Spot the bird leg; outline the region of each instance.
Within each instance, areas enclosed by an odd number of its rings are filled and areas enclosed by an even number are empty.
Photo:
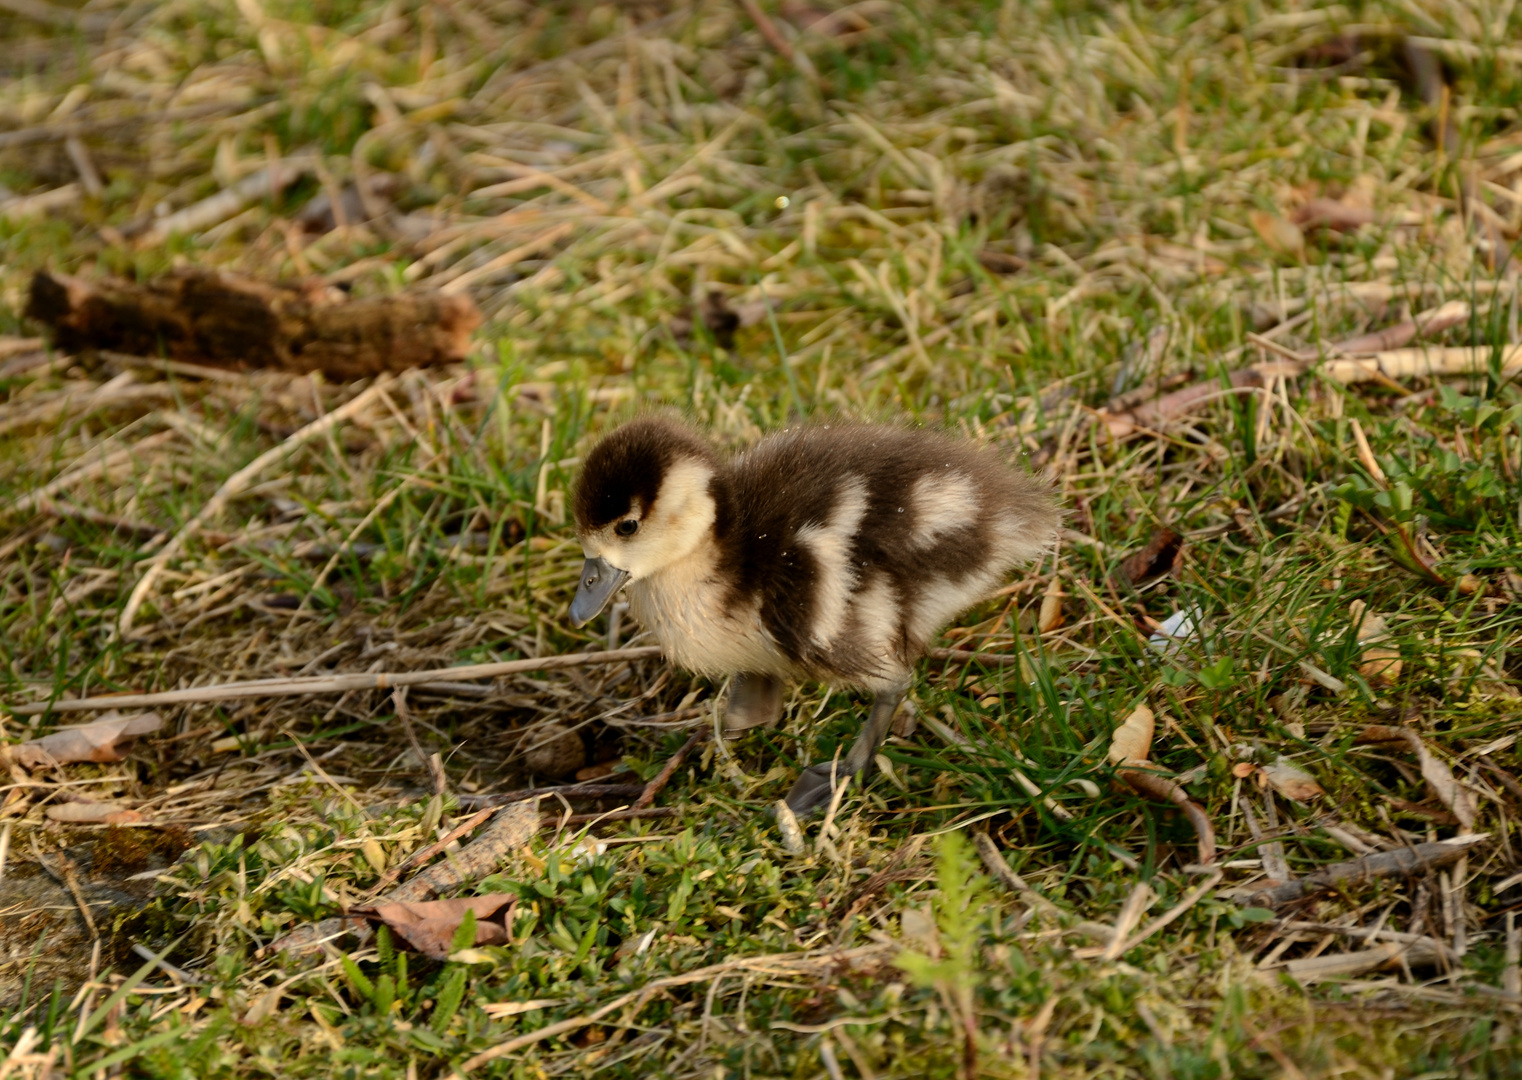
[[[794,814],[801,817],[827,804],[833,795],[832,773],[836,784],[844,784],[851,776],[860,776],[864,779],[870,775],[874,755],[886,736],[905,689],[892,690],[876,694],[870,715],[849,751],[839,762],[829,761],[817,763],[804,770],[784,800]]]
[[[755,727],[774,727],[781,717],[783,706],[783,684],[777,677],[753,673],[740,673],[734,677],[724,715],[725,735],[733,737]]]

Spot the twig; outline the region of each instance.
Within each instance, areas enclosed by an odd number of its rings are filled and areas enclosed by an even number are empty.
[[[965,663],[976,662],[1004,666],[1018,664],[1021,658],[1016,654],[1000,653],[952,648],[937,648],[927,651],[927,659],[948,662],[961,662]]]
[[[1216,855],[1214,826],[1202,807],[1191,799],[1176,779],[1145,770],[1132,768],[1117,769],[1117,775],[1138,793],[1146,797],[1176,805],[1183,811],[1196,831],[1200,864],[1208,865],[1214,862]]]
[[[284,459],[300,447],[365,409],[391,381],[390,375],[382,375],[371,386],[342,406],[297,431],[279,445],[266,452],[227,479],[202,507],[153,558],[132,591],[119,619],[118,630],[123,638],[130,632],[138,611],[169,562],[182,552],[187,542],[205,524],[212,519],[235,497],[252,484],[265,468]]]
[[[1125,941],[1116,955],[1123,956],[1190,910],[1213,889],[1218,885],[1224,875],[1224,871],[1215,868],[1206,880],[1197,885],[1174,907],[1148,924]]]
[[[545,796],[562,796],[568,799],[613,798],[638,797],[645,789],[645,784],[609,784],[590,782],[525,789],[490,795],[474,795],[462,794],[455,796],[462,806],[495,807]]]
[[[636,811],[650,807],[657,795],[664,789],[671,777],[680,766],[688,752],[707,735],[709,730],[706,726],[697,729],[666,763],[657,775],[648,782],[633,806]]]
[[[490,1062],[549,1038],[557,1037],[590,1025],[629,1004],[638,1002],[636,1010],[659,991],[700,982],[735,971],[755,970],[766,971],[796,966],[806,969],[824,963],[832,966],[902,948],[898,942],[891,941],[840,951],[832,949],[809,953],[786,953],[733,959],[680,974],[653,980],[640,989],[624,994],[589,1013],[563,1020],[514,1038],[475,1055],[464,1062],[445,1080],[462,1080],[464,1075]]]
[[[575,814],[568,816],[561,814],[547,815],[540,821],[543,827],[580,825],[638,819],[666,818],[678,816],[679,810],[675,807],[647,807],[645,808],[619,810],[606,812]]]
[[[973,838],[980,857],[986,868],[1007,887],[1044,913],[1051,915],[1061,915],[1061,909],[1028,883],[1010,867],[990,836],[985,833],[975,833]]]
[[[1344,882],[1355,882],[1399,874],[1406,875],[1447,866],[1463,858],[1475,844],[1489,839],[1489,834],[1485,833],[1444,841],[1428,842],[1388,852],[1383,852],[1327,866],[1298,880],[1277,885],[1238,897],[1239,903],[1255,906],[1274,907]]]
[[[325,676],[295,677],[242,681],[156,693],[105,695],[86,698],[21,704],[10,707],[16,716],[62,711],[138,708],[161,705],[200,703],[258,697],[276,697],[392,688],[434,682],[444,678],[459,680],[494,678],[506,675],[587,665],[618,663],[659,657],[659,646],[639,646],[610,651],[565,654],[529,659],[407,672],[370,672]]]
[[[274,198],[313,170],[312,160],[296,157],[281,160],[244,178],[226,189],[163,217],[126,227],[126,235],[140,235],[139,242],[146,246],[160,243],[175,233],[185,234],[194,233],[232,217],[250,203],[268,197]]]

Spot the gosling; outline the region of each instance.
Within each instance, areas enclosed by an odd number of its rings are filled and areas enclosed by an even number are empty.
[[[784,680],[807,679],[870,691],[875,699],[867,721],[845,758],[807,767],[785,799],[800,817],[829,802],[836,786],[868,773],[919,660],[949,620],[997,592],[1012,568],[1037,557],[1055,539],[1060,515],[1050,486],[1027,473],[1007,467],[993,451],[934,432],[873,425],[825,423],[783,429],[728,460],[684,424],[662,417],[644,417],[625,424],[602,439],[587,456],[573,501],[576,530],[586,558],[569,614],[575,626],[587,624],[626,583],[632,615],[653,634],[668,658],[685,669],[717,679],[734,676],[724,718],[728,734],[776,723],[782,713]]]

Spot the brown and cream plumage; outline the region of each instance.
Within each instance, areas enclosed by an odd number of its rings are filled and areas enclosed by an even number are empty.
[[[1036,557],[1053,540],[1059,519],[1054,497],[1042,481],[1004,464],[993,451],[934,432],[873,425],[825,423],[783,429],[727,460],[692,430],[669,419],[646,416],[610,432],[587,456],[574,501],[575,522],[587,559],[570,615],[580,625],[596,615],[621,585],[628,583],[631,613],[652,632],[672,662],[710,677],[736,676],[725,719],[730,732],[775,721],[781,712],[783,680],[808,678],[873,691],[876,703],[861,735],[835,770],[842,777],[866,771],[912,676],[913,667],[949,620],[997,591],[1012,567]],[[832,764],[826,761],[805,771],[786,799],[795,812],[806,812],[829,800]]]

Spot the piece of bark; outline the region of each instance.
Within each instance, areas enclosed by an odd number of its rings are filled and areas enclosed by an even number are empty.
[[[56,348],[68,352],[99,348],[143,355],[166,353],[174,359],[242,369],[269,368],[302,373],[319,372],[338,381],[463,360],[469,348],[471,333],[481,322],[481,314],[468,296],[418,292],[355,300],[322,286],[276,284],[222,272],[191,268],[176,271],[145,285],[114,279],[87,280],[40,270],[33,279],[26,315],[52,328]]]
[[[448,890],[489,873],[505,855],[527,844],[541,826],[537,798],[512,804],[500,811],[472,842],[460,849],[447,861],[435,864],[380,898],[380,902],[410,904],[435,899]],[[348,930],[368,939],[368,926],[363,918],[347,914],[298,927],[261,950],[261,956],[283,952],[297,956]]]
[[[1238,897],[1240,903],[1248,906],[1275,907],[1345,882],[1357,882],[1398,874],[1407,875],[1448,866],[1466,855],[1474,844],[1488,839],[1488,834],[1478,834],[1453,840],[1430,842],[1330,865],[1300,879],[1279,884]]]

